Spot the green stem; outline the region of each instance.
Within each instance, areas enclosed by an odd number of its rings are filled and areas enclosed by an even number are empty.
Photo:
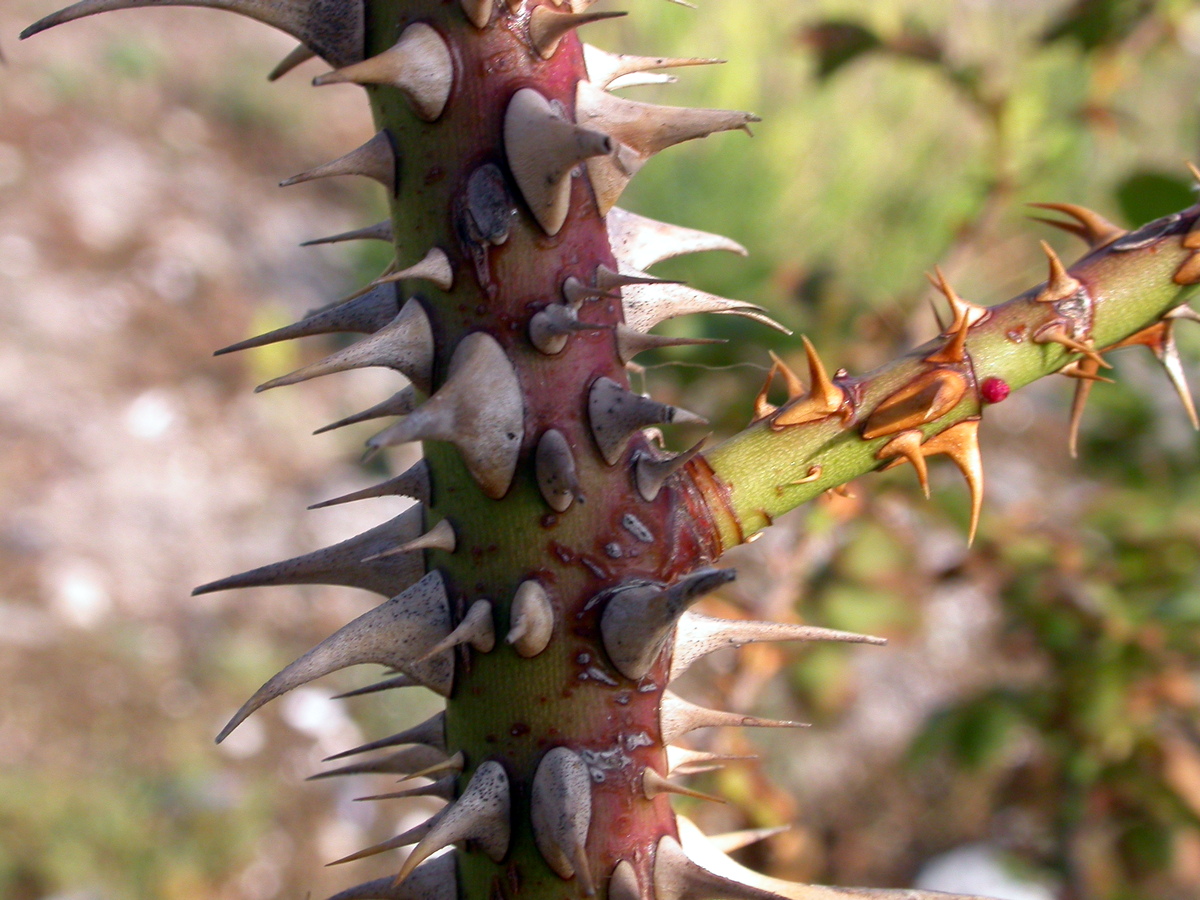
[[[1037,343],[1029,338],[1056,317],[1076,324],[1075,338],[1090,337],[1096,347],[1107,348],[1161,320],[1165,314],[1184,303],[1195,287],[1176,283],[1172,278],[1192,253],[1181,241],[1199,213],[1195,207],[1174,218],[1165,233],[1153,238],[1166,220],[1161,220],[1085,256],[1068,270],[1083,286],[1082,294],[1055,304],[1036,300],[1042,285],[988,311],[988,315],[972,328],[966,341],[964,373],[973,386],[953,408],[918,428],[927,438],[983,411],[980,387],[989,379],[1000,379],[1012,390],[1057,372],[1080,356],[1055,343]],[[703,454],[725,491],[719,505],[733,516],[722,527],[723,546],[730,547],[764,528],[776,517],[856,477],[888,464],[876,456],[894,435],[864,440],[862,425],[881,402],[932,367],[923,359],[947,341],[941,336],[867,375],[837,379],[853,407],[846,415],[831,415],[797,426],[777,427],[773,416],[762,419]]]

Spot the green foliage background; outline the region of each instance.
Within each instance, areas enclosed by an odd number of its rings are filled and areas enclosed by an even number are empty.
[[[44,643],[0,644],[0,672],[8,684],[0,728],[0,895],[18,900],[301,896],[362,877],[316,872],[343,842],[392,833],[397,813],[366,812],[347,789],[298,782],[315,768],[314,736],[271,709],[262,746],[239,758],[218,755],[207,741],[220,719],[275,669],[365,603],[319,589],[186,605],[187,586],[317,542],[295,519],[301,506],[370,477],[351,463],[362,432],[315,449],[302,433],[353,408],[337,384],[246,404],[246,386],[321,348],[277,349],[236,361],[207,362],[204,353],[356,286],[387,263],[381,247],[338,248],[305,257],[242,233],[256,206],[275,203],[299,239],[375,220],[379,199],[358,186],[316,186],[306,200],[265,200],[267,183],[345,149],[367,124],[357,96],[308,91],[313,66],[270,88],[260,78],[288,44],[257,26],[207,12],[121,13],[18,48],[8,37],[47,8],[41,0],[19,0],[0,12],[9,67],[0,86],[0,143],[27,163],[0,183],[0,206],[33,235],[47,269],[74,273],[88,285],[127,280],[148,237],[97,250],[32,202],[68,145],[118,131],[168,168],[203,159],[223,185],[222,201],[185,209],[233,238],[238,258],[218,274],[206,269],[175,308],[135,286],[130,320],[104,337],[105,349],[37,345],[6,312],[7,359],[29,352],[55,371],[73,366],[104,401],[71,413],[108,429],[125,402],[164,384],[184,404],[198,453],[248,431],[236,452],[256,463],[253,497],[214,509],[206,530],[179,514],[145,530],[141,551],[170,561],[156,567],[135,555],[121,567],[48,515],[57,473],[30,462],[42,456],[102,472],[105,452],[16,422],[6,438],[3,481],[20,501],[4,513],[2,608],[8,625],[56,607],[44,573],[67,550],[88,556],[115,597],[112,617]],[[793,517],[737,559],[746,587],[714,602],[889,636],[889,650],[833,648],[720,660],[692,682],[693,694],[815,720],[814,734],[769,746],[762,763],[730,769],[706,785],[733,798],[732,811],[687,810],[716,827],[793,823],[793,831],[749,852],[756,864],[781,875],[838,884],[905,885],[933,854],[985,840],[1054,884],[1063,900],[1182,900],[1200,895],[1200,729],[1196,724],[1200,610],[1200,482],[1196,441],[1164,378],[1130,350],[1117,356],[1118,384],[1094,391],[1077,463],[1064,450],[1069,384],[1041,384],[995,408],[983,431],[990,486],[980,539],[969,555],[961,545],[966,491],[939,468],[932,504],[919,500],[908,470],[874,478]],[[1200,10],[1184,0],[1061,2],[702,0],[701,10],[630,0],[630,17],[592,27],[588,39],[621,52],[726,57],[726,66],[680,70],[678,84],[630,91],[639,100],[752,109],[764,117],[752,140],[728,134],[670,152],[644,169],[622,204],[658,218],[732,235],[752,256],[687,258],[659,268],[708,290],[765,304],[786,324],[811,336],[830,365],[865,371],[935,330],[924,272],[941,264],[964,297],[993,304],[1041,279],[1040,237],[1072,255],[1070,239],[1025,219],[1027,201],[1079,201],[1128,226],[1193,202],[1182,160],[1200,158]],[[733,430],[747,421],[769,347],[795,361],[798,342],[726,316],[670,322],[674,333],[728,337],[728,344],[649,359],[643,382]],[[428,712],[427,702],[354,701],[350,712],[370,738]],[[914,672],[896,722],[860,722],[896,670]],[[161,501],[148,496],[78,498],[78,510],[134,521]],[[10,264],[0,285],[18,307],[35,282]],[[1200,342],[1185,331],[1180,343],[1193,373]],[[127,601],[131,570],[153,610]],[[44,523],[45,542],[25,541],[27,519]],[[146,108],[191,125],[168,133]],[[744,736],[719,736],[714,747],[745,748]],[[181,214],[163,207],[147,232]],[[364,683],[361,673],[345,673],[338,688]],[[169,477],[148,461],[147,482]]]

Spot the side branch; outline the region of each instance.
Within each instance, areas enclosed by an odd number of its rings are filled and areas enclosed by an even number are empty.
[[[928,493],[925,457],[948,454],[966,476],[972,492],[972,538],[978,518],[983,476],[976,430],[985,406],[1002,401],[1011,390],[1057,372],[1079,380],[1072,420],[1072,439],[1087,392],[1107,366],[1102,353],[1133,344],[1147,345],[1164,364],[1195,425],[1195,414],[1176,356],[1171,330],[1177,318],[1198,318],[1184,303],[1200,279],[1200,205],[1126,233],[1086,210],[1066,205],[1053,207],[1079,221],[1054,223],[1083,236],[1092,249],[1068,270],[1047,245],[1050,273],[1046,282],[996,307],[984,308],[962,301],[939,273],[934,283],[949,301],[954,319],[944,334],[871,373],[856,377],[840,374],[830,378],[808,341],[809,388],[777,359],[757,402],[752,425],[702,455],[723,490],[711,505],[721,512],[721,539],[725,548],[745,540],[783,513],[866,472],[909,461]],[[775,374],[784,375],[790,399],[777,409],[765,401]]]

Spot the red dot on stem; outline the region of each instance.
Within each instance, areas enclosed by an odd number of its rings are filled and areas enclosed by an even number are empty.
[[[1007,382],[1002,379],[995,377],[989,377],[983,381],[981,388],[981,397],[984,402],[991,404],[999,403],[1008,397],[1011,389]]]

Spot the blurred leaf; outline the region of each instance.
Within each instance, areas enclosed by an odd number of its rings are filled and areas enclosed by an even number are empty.
[[[1060,19],[1045,32],[1042,39],[1045,44],[1065,40],[1075,40],[1085,52],[1118,43],[1128,36],[1137,26],[1154,12],[1156,4],[1153,0],[1078,0]]]
[[[857,23],[847,21],[828,20],[801,29],[799,40],[814,50],[818,60],[817,77],[824,81],[842,67],[867,53],[880,48],[884,44],[874,32]]]
[[[1149,171],[1140,171],[1126,178],[1116,189],[1116,198],[1126,219],[1131,222],[1142,223],[1161,217],[1175,210],[1189,206],[1195,201],[1191,183],[1182,177]]]

